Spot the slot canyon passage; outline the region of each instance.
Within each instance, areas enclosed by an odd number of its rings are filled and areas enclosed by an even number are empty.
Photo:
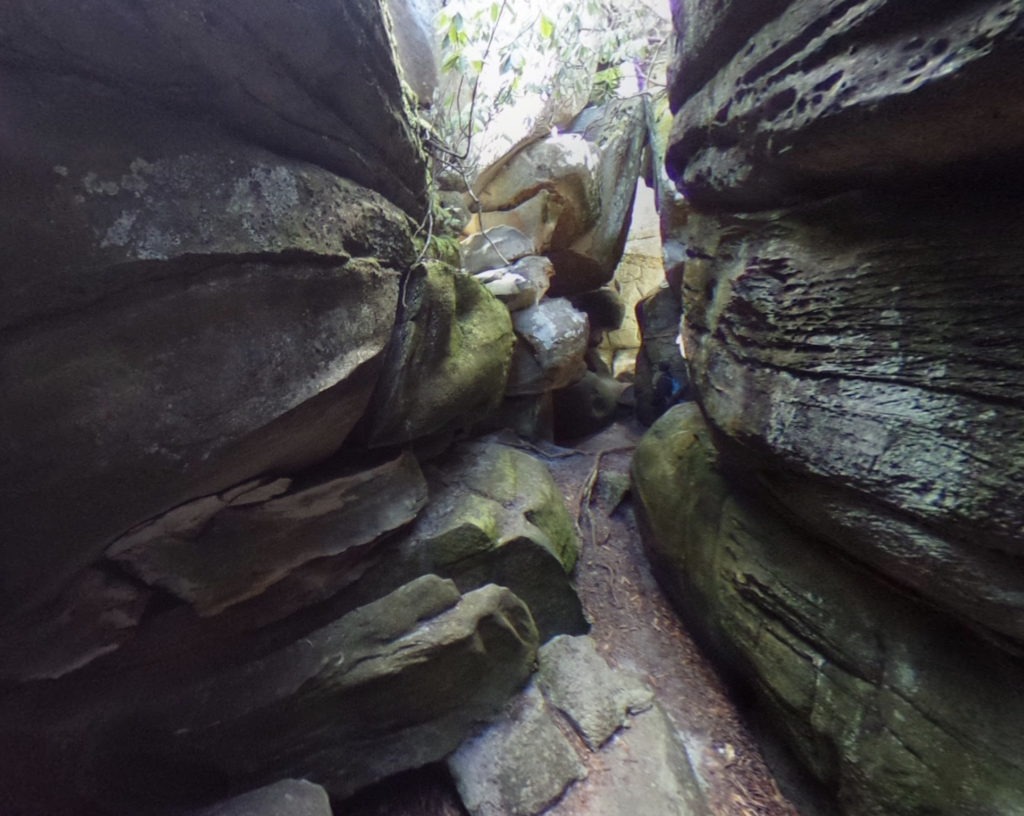
[[[1024,0],[694,0],[483,5],[457,0],[4,0],[0,23],[0,816],[1024,816],[1024,146]],[[537,103],[522,129],[493,138],[500,109],[517,92]],[[557,70],[546,89],[525,76],[546,58]],[[515,50],[538,37],[544,59]],[[593,43],[618,31],[614,49]]]

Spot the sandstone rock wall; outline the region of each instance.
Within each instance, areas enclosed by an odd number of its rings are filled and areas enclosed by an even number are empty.
[[[836,638],[875,637],[878,620],[845,618],[868,595],[878,610],[911,609],[919,624],[895,627],[904,642],[879,647],[945,666],[941,706],[978,711],[999,695],[975,681],[968,658],[951,658],[929,633],[929,626],[969,651],[982,648],[1000,678],[1021,679],[1021,551],[1022,370],[1019,363],[1022,254],[1016,226],[1024,213],[1019,119],[1024,101],[1024,73],[1019,62],[1024,6],[1018,2],[938,3],[926,8],[884,0],[828,4],[735,2],[678,4],[680,47],[671,95],[677,112],[667,153],[668,169],[694,210],[665,237],[670,245],[685,246],[683,338],[696,392],[717,451],[715,468],[774,524],[791,525],[800,543],[760,548],[755,558],[720,541],[715,570],[729,570],[722,558],[739,558],[736,591],[704,588],[686,603],[727,646],[813,771],[841,794],[848,813],[984,813],[1013,811],[1024,798],[1019,747],[984,748],[957,723],[916,702],[935,688],[920,669],[855,674],[881,694],[903,698],[938,729],[934,737],[904,740],[916,767],[902,782],[865,745],[872,728],[900,732],[857,693],[850,704],[824,706],[824,680],[814,680],[818,697],[801,698],[803,663],[770,657],[779,642],[769,618],[778,614],[800,642],[777,647],[803,654],[818,674],[848,658],[828,651]],[[673,550],[672,579],[692,588],[700,580],[699,542],[661,534],[653,546]],[[791,600],[758,601],[765,587],[747,563],[748,555],[796,594]],[[797,555],[821,551],[829,566],[802,584]],[[721,621],[752,605],[757,637]],[[658,509],[684,523],[700,510],[700,489],[691,504]],[[796,596],[814,593],[822,581],[811,623]],[[998,784],[988,777],[992,753],[1007,764]],[[821,628],[845,620],[841,637]],[[945,774],[950,761],[963,772]],[[1007,704],[1003,717],[1020,716]]]
[[[513,331],[508,309],[480,282],[442,263],[417,264],[412,229],[427,209],[425,162],[400,79],[387,12],[377,0],[313,4],[290,0],[135,3],[107,0],[94,4],[8,3],[0,12],[0,582],[0,812],[11,816],[189,812],[248,790],[271,786],[224,808],[271,807],[282,779],[311,779],[337,798],[403,770],[445,758],[476,725],[495,716],[531,673],[540,640],[588,628],[568,576],[577,558],[574,526],[547,469],[519,451],[493,443],[449,450],[460,435],[501,404],[512,364]],[[327,807],[322,789],[309,807]]]

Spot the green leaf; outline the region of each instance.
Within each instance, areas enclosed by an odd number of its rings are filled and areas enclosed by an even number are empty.
[[[490,11],[491,22],[497,22],[500,12],[500,8],[499,3],[495,2],[491,4]]]
[[[449,26],[448,35],[448,39],[452,46],[458,45],[458,31],[453,23]]]
[[[481,74],[483,67],[483,60],[473,60],[470,64],[476,74]]]
[[[553,22],[545,15],[541,13],[539,24],[541,36],[546,39],[551,39],[553,36],[555,28]]]
[[[462,32],[464,28],[464,21],[461,13],[456,13],[452,20],[452,25],[457,32]]]
[[[442,71],[449,72],[455,69],[462,54],[460,50],[456,50],[447,55],[442,64]]]

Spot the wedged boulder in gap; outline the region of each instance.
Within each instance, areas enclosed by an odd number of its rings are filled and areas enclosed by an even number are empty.
[[[1024,136],[1015,123],[1024,104],[1024,69],[1018,56],[1024,6],[1017,0],[989,0],[966,4],[934,4],[924,11],[892,0],[864,0],[848,13],[808,0],[767,3],[742,0],[730,3],[719,37],[709,38],[706,45],[735,49],[721,69],[721,53],[698,54],[716,74],[696,93],[683,72],[674,80],[676,101],[689,97],[677,114],[666,159],[669,171],[693,205],[710,209],[757,210],[786,205],[823,193],[888,184],[899,190],[914,178],[962,169],[964,165],[989,163],[1003,176],[1008,162],[1018,167]],[[698,36],[705,14],[683,17],[679,48],[687,49],[692,25]],[[765,11],[778,15],[753,34],[748,25],[765,21]],[[727,33],[725,25],[747,18]],[[976,167],[966,177],[973,183]]]
[[[635,402],[637,416],[642,424],[649,426],[675,403],[692,397],[688,367],[679,344],[682,318],[682,306],[678,297],[670,286],[666,284],[636,305],[637,322],[642,336],[641,346],[636,359]]]
[[[0,73],[0,81],[10,128],[1,149],[7,171],[0,178],[0,288],[0,328],[20,326],[94,305],[105,298],[122,297],[143,284],[196,277],[225,263],[271,259],[277,264],[339,265],[350,256],[372,256],[384,267],[404,271],[416,257],[406,215],[381,195],[313,165],[270,153],[210,124],[141,105],[81,81],[47,75]]]
[[[258,474],[293,472],[330,455],[339,447],[368,404],[391,331],[398,294],[398,274],[370,260],[223,261],[194,274],[147,284],[70,315],[8,333],[0,350],[0,379],[4,384],[4,409],[0,416],[0,481],[9,486],[0,585],[0,609],[9,610],[47,598],[123,532],[181,503],[228,488]]]
[[[598,288],[611,280],[623,253],[631,221],[635,191],[641,170],[644,148],[647,142],[647,118],[645,96],[631,99],[613,101],[600,108],[585,110],[572,125],[572,130],[580,134],[599,150],[600,160],[598,175],[599,197],[599,215],[593,226],[566,248],[553,250],[548,254],[557,269],[550,293],[556,297]]]
[[[0,683],[13,683],[57,678],[82,668],[97,659],[115,651],[134,635],[153,593],[129,580],[96,568],[89,568],[80,573],[59,596],[40,608],[0,625],[0,651],[5,655],[0,670]]]
[[[514,338],[508,310],[476,280],[440,262],[428,262],[413,269],[406,279],[396,325],[368,415],[370,426],[369,444],[374,447],[400,444],[438,432],[466,428],[499,407],[508,378]]]
[[[365,786],[402,771],[439,760],[455,750],[473,728],[496,717],[529,676],[536,656],[537,631],[524,604],[505,588],[490,585],[462,596],[452,582],[426,575],[384,597],[285,644],[279,644],[242,662],[229,661],[199,671],[175,665],[148,664],[86,684],[44,687],[3,701],[0,794],[26,816],[106,812],[139,812],[143,806],[170,808],[222,797],[225,790],[245,790],[285,778],[304,778],[323,786],[332,797],[343,798]]]
[[[580,602],[569,579],[580,549],[574,526],[558,487],[542,462],[513,447],[486,441],[456,445],[450,452],[424,465],[432,498],[408,534],[383,548],[377,563],[351,591],[365,598],[378,597],[418,575],[432,573],[454,580],[462,592],[489,583],[508,587],[529,607],[543,643],[557,634],[582,634],[589,630]]]
[[[1024,641],[1024,505],[1024,373],[1018,351],[1024,343],[1024,293],[1018,280],[1024,251],[1016,199],[986,189],[973,196],[925,191],[896,198],[852,194],[796,210],[736,217],[691,215],[690,238],[697,255],[686,263],[685,341],[696,386],[711,423],[736,445],[736,463],[764,474],[782,504],[817,533],[950,612],[1018,642]]]
[[[303,780],[286,779],[200,810],[187,812],[181,816],[332,816],[332,811],[327,793],[321,786]]]
[[[587,636],[576,637],[560,636],[545,644],[539,652],[539,668],[538,683],[548,702],[565,714],[592,751],[598,751],[615,732],[627,722],[627,715],[649,709],[653,704],[653,694],[634,677],[612,669],[598,653],[593,640]]]
[[[704,643],[751,687],[803,764],[838,796],[846,814],[873,814],[965,816],[1013,812],[1024,807],[1024,705],[1018,691],[1024,679],[1024,662],[965,629],[933,606],[924,606],[788,524],[760,498],[737,491],[719,470],[720,455],[713,449],[710,430],[696,405],[676,406],[654,424],[637,449],[632,468],[635,498],[645,542],[659,577]]]
[[[564,388],[552,391],[555,437],[560,440],[573,440],[596,433],[612,422],[618,409],[619,399],[627,386],[608,375],[601,375],[588,370],[580,380]]]
[[[159,586],[192,605],[200,616],[216,615],[228,607],[255,597],[311,560],[337,556],[350,549],[364,547],[413,520],[427,500],[427,486],[414,455],[406,453],[392,460],[364,471],[294,488],[287,478],[265,485],[248,485],[217,496],[209,496],[184,505],[118,539],[106,551],[107,556],[148,584]]]
[[[528,256],[507,267],[481,272],[474,276],[493,295],[504,304],[510,312],[521,310],[537,304],[546,293],[555,270],[549,260],[541,256]]]
[[[435,36],[436,18],[442,6],[441,0],[387,0],[387,7],[392,25],[392,30],[403,77],[415,94],[421,107],[428,107],[439,84],[441,55],[440,40]]]
[[[547,190],[542,190],[513,209],[490,212],[474,215],[465,229],[466,233],[472,235],[501,225],[517,230],[530,238],[537,253],[544,253],[555,247],[563,247],[578,235],[580,229],[577,216],[571,212],[566,213],[566,204],[556,195]]]
[[[512,320],[517,338],[506,393],[510,396],[537,394],[563,387],[582,377],[586,370],[585,358],[589,337],[589,327],[586,315],[574,309],[566,299],[558,298],[544,300],[532,307],[513,313]]]
[[[540,222],[550,224],[549,231],[556,245],[562,245],[584,233],[598,217],[601,204],[598,174],[601,158],[599,149],[577,134],[557,134],[527,145],[484,170],[473,186],[482,211],[484,228],[489,226],[488,218],[500,218],[532,199],[537,199],[530,207],[548,211],[549,215]],[[475,230],[479,231],[480,219],[478,215]]]
[[[587,777],[587,771],[572,745],[562,733],[548,709],[541,693],[532,682],[527,690],[513,701],[505,715],[481,734],[468,740],[447,761],[463,803],[472,816],[536,816],[560,798],[569,785]]]
[[[504,267],[524,257],[536,254],[536,246],[533,238],[510,226],[500,225],[488,229],[485,233],[475,233],[460,242],[463,268],[471,274]]]
[[[286,155],[297,156],[378,191],[419,219],[427,210],[426,160],[411,120],[382,3],[377,0],[356,0],[342,4],[309,4],[263,0],[169,1],[101,0],[86,7],[65,8],[23,0],[15,0],[0,9],[0,52],[6,65],[5,76],[24,69],[88,80],[96,88],[116,89],[131,98],[211,119],[251,141]]]

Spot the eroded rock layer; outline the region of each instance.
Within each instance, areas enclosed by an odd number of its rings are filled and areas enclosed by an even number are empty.
[[[693,207],[684,221],[668,225],[667,245],[685,248],[682,338],[703,420],[673,411],[654,427],[666,451],[637,458],[635,475],[665,579],[742,678],[754,686],[809,769],[836,791],[848,813],[950,814],[1012,812],[1024,801],[1020,746],[1004,740],[1024,723],[1005,690],[1024,679],[1022,488],[1024,373],[1020,364],[1023,188],[1024,149],[1017,126],[1024,101],[1024,72],[1019,61],[1024,5],[1013,0],[916,6],[885,0],[757,3],[739,1],[677,4],[680,50],[671,94],[676,115],[667,155],[668,170]],[[676,474],[679,497],[655,485]],[[707,465],[692,465],[700,446]]]

